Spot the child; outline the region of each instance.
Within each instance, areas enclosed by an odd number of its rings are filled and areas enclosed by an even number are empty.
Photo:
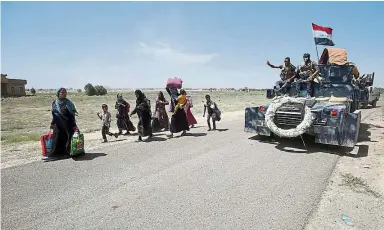
[[[205,117],[206,110],[208,110],[208,112],[207,123],[209,128],[208,131],[209,131],[213,130],[211,128],[210,120],[212,117],[213,129],[214,130],[216,130],[216,121],[220,121],[221,119],[220,114],[221,116],[221,113],[216,104],[216,103],[211,100],[210,95],[207,95],[205,96],[206,100],[206,104],[204,104],[204,110],[203,117]]]
[[[102,134],[103,142],[108,142],[106,135],[107,134],[110,136],[115,136],[116,139],[118,136],[118,134],[116,133],[114,134],[110,132],[109,131],[111,120],[111,115],[108,111],[108,107],[107,104],[102,104],[102,106],[103,114],[97,113],[98,117],[102,120],[102,131],[101,129]]]
[[[187,99],[186,101],[186,94],[184,90],[182,89],[180,90],[180,94],[177,98],[176,101],[178,102],[176,106],[175,105],[174,113],[175,115],[178,110],[179,109],[183,108],[183,107],[186,103]]]

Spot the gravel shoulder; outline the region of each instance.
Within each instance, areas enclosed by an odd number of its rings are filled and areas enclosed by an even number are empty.
[[[308,230],[315,230],[324,229],[328,230],[355,229],[367,229],[376,230],[383,229],[384,223],[384,107],[384,103],[379,101],[378,108],[363,110],[363,124],[359,141],[359,157],[342,156],[338,162],[327,187],[326,191],[323,193],[322,198],[318,205],[318,209],[314,212],[305,229]],[[342,219],[350,220],[350,222],[346,222]]]

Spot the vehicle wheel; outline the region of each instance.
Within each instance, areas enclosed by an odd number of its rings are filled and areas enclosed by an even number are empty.
[[[368,108],[368,104],[366,103],[362,103],[361,106],[362,109],[367,109]]]
[[[377,100],[374,100],[371,105],[372,105],[372,108],[376,108],[377,104]]]
[[[356,101],[354,101],[351,103],[351,107],[350,112],[352,113],[357,110],[359,109],[359,107],[360,103]]]

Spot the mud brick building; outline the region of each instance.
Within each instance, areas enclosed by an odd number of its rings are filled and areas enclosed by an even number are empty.
[[[11,97],[24,96],[26,95],[26,91],[25,86],[27,83],[27,81],[23,79],[13,79],[7,78],[7,74],[1,74],[1,96],[4,97]]]

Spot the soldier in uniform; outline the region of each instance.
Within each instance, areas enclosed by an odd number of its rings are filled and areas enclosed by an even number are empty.
[[[301,86],[305,83],[306,83],[307,95],[307,97],[311,97],[313,92],[312,93],[313,82],[314,78],[318,75],[320,71],[315,61],[311,61],[310,56],[310,54],[306,53],[303,56],[303,62],[297,69],[297,74],[298,78],[296,82],[296,96],[299,96]]]
[[[291,64],[289,56],[284,59],[284,65],[275,66],[269,63],[271,62],[267,61],[267,65],[271,67],[272,68],[277,68],[281,69],[280,77],[282,79],[278,81],[276,83],[276,90],[279,91],[284,90],[286,94],[287,93],[288,93],[291,86],[291,82],[294,80],[296,72],[296,68],[295,66]]]

